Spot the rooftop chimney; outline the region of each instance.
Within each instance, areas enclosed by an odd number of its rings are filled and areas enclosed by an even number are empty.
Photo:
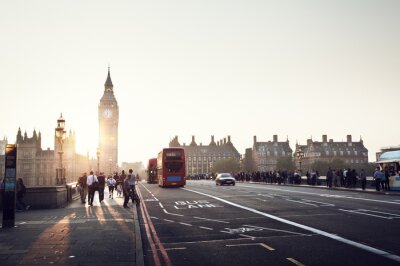
[[[228,143],[230,143],[231,142],[231,138],[228,134]]]
[[[224,144],[226,144],[226,138],[224,138]]]
[[[327,141],[327,135],[322,135],[322,140],[325,144]]]
[[[273,141],[274,143],[278,142],[278,136],[277,135],[273,135]]]
[[[351,135],[347,135],[347,142],[350,143],[352,142],[352,136]]]
[[[255,136],[253,136],[253,140],[255,144],[257,141],[257,137]]]

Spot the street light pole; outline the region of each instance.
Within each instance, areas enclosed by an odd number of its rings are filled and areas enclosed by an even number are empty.
[[[100,150],[98,147],[96,152],[97,158],[97,172],[99,175],[100,171]]]
[[[303,152],[301,147],[299,147],[297,151],[297,154],[296,154],[299,161],[300,172],[300,174],[302,170],[301,167],[302,159],[304,156],[304,152]]]
[[[57,126],[55,130],[57,141],[58,139],[59,147],[58,153],[59,155],[59,166],[57,170],[56,168],[56,184],[64,184],[65,182],[65,170],[63,166],[62,159],[63,153],[63,144],[66,136],[65,125],[65,120],[62,116],[62,113],[57,121]]]

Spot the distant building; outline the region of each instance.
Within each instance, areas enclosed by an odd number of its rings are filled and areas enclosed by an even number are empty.
[[[279,158],[286,157],[291,157],[293,152],[289,145],[289,140],[281,142],[278,141],[278,136],[273,134],[273,140],[266,142],[258,142],[256,136],[253,137],[253,146],[251,154],[252,154],[253,166],[255,171],[272,171],[277,170],[277,163]],[[246,150],[246,155],[251,152]]]
[[[23,136],[19,128],[16,139],[17,149],[17,178],[22,177],[26,186],[50,186],[56,184],[56,171],[59,161],[58,151],[60,150],[60,146],[55,136],[54,135],[55,150],[50,150],[50,147],[46,150],[42,150],[41,145],[41,132],[37,133],[34,129],[32,137],[28,137],[26,131]],[[76,154],[75,143],[75,133],[70,131],[63,145],[63,165],[66,170],[66,181],[67,183],[75,181],[82,172],[87,171],[89,162],[88,157]]]
[[[378,152],[376,152],[376,161],[379,161],[381,154],[385,152],[392,151],[396,151],[400,150],[400,145],[396,145],[398,146],[392,146],[380,148],[382,149]]]
[[[192,140],[189,146],[184,145],[186,144],[181,145],[178,140],[178,136],[176,136],[169,142],[169,147],[179,147],[184,148],[185,152],[186,164],[186,171],[187,175],[206,174],[212,172],[213,165],[217,162],[221,160],[229,159],[233,159],[239,163],[240,161],[240,155],[239,153],[232,143],[230,136],[219,141],[215,142],[214,137],[215,136],[211,136],[211,141],[208,146],[201,143],[198,145],[195,141],[195,136],[192,136]]]
[[[8,145],[7,140],[4,136],[4,139],[2,140],[0,140],[0,178],[2,178],[4,177],[5,165],[5,150],[7,143]]]
[[[132,169],[134,174],[136,174],[140,173],[144,170],[144,166],[142,162],[135,162],[131,163],[127,162],[122,162],[120,169],[121,171],[124,170],[126,174],[127,172],[128,174],[129,169]]]
[[[347,134],[347,141],[335,142],[331,139],[327,140],[327,135],[322,135],[322,142],[314,141],[311,139],[307,139],[307,145],[302,145],[296,144],[296,150],[294,154],[296,166],[300,165],[299,164],[299,160],[297,157],[297,152],[301,149],[304,154],[304,157],[301,161],[303,170],[311,170],[312,164],[317,161],[324,161],[331,162],[334,158],[341,159],[344,163],[353,165],[360,164],[368,163],[368,151],[365,147],[361,138],[359,142],[352,141],[352,136]]]

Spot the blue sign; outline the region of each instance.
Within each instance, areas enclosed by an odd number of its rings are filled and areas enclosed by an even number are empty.
[[[168,176],[167,179],[168,182],[179,182],[181,181],[181,177],[179,176]]]

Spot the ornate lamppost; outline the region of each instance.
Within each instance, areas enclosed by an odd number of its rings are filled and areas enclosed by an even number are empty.
[[[63,144],[66,136],[65,125],[65,120],[62,116],[62,113],[60,117],[57,121],[57,126],[55,130],[56,138],[59,144],[59,148],[58,152],[59,156],[59,166],[56,170],[56,183],[57,185],[66,183],[65,176],[65,170],[63,166],[62,160],[63,152]]]
[[[99,175],[100,171],[100,150],[98,147],[96,152],[97,160],[97,172]]]
[[[301,174],[302,169],[301,168],[302,158],[304,158],[304,152],[303,152],[301,147],[299,147],[296,153],[297,158],[299,161],[299,169]]]

